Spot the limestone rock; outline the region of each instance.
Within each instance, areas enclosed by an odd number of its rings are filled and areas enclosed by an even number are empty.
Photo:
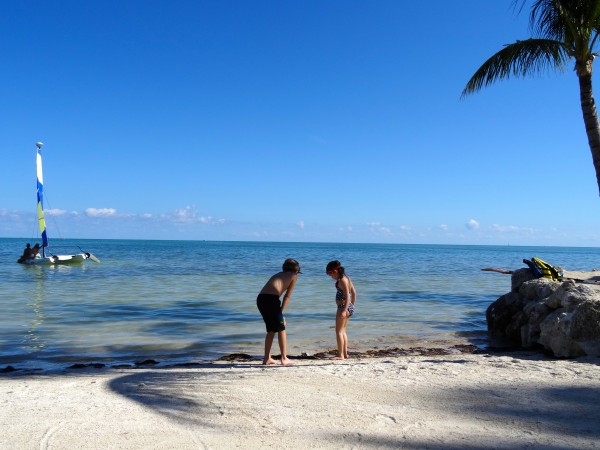
[[[518,291],[521,296],[528,300],[541,299],[548,297],[556,291],[560,286],[559,282],[544,278],[539,278],[524,283],[519,287]]]
[[[535,277],[532,273],[528,268],[523,268],[515,270],[511,276],[511,292],[517,292],[522,284],[527,281],[535,279]]]
[[[540,345],[558,357],[575,357],[585,355],[600,356],[600,285],[584,284],[570,280],[559,282],[543,278],[534,278],[529,269],[520,269],[513,273],[511,279],[511,292],[502,296],[488,307],[486,315],[490,337],[508,339],[511,343],[525,347]]]

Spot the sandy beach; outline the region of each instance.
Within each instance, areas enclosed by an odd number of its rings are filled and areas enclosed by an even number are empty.
[[[72,369],[54,373],[27,374],[16,372],[0,374],[1,426],[0,445],[2,449],[64,448],[177,449],[227,448],[524,448],[579,449],[600,447],[600,358],[557,360],[530,351],[501,354],[454,354],[450,355],[359,358],[336,362],[329,360],[297,360],[293,367],[263,366],[257,361],[219,362],[191,368],[180,367],[153,369]]]

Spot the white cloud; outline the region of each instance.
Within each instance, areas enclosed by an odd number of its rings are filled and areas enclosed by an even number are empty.
[[[211,216],[200,216],[196,208],[192,206],[187,206],[182,208],[176,209],[172,215],[161,215],[161,218],[165,220],[172,220],[178,223],[191,223],[214,224],[221,224],[225,223],[225,219],[216,219]]]
[[[16,218],[20,218],[21,217],[21,213],[14,211],[9,211],[6,209],[0,209],[0,217]]]
[[[218,219],[212,217],[212,216],[209,216],[205,217],[200,217],[196,220],[201,223],[212,224],[223,224],[225,223],[225,219]]]
[[[196,212],[194,208],[190,206],[187,206],[183,208],[175,209],[173,217],[177,220],[184,221],[192,221],[194,220],[196,216]]]
[[[480,228],[480,224],[475,220],[474,219],[470,219],[465,225],[467,229],[472,230],[477,230]]]
[[[51,220],[50,225],[59,225],[62,236],[75,237],[163,239],[256,240],[326,242],[362,242],[456,244],[495,244],[508,242],[512,245],[577,245],[600,246],[600,235],[595,224],[580,227],[572,231],[566,228],[553,226],[541,226],[537,227],[498,223],[480,224],[475,218],[463,223],[464,227],[457,228],[456,224],[438,222],[430,226],[374,221],[351,224],[321,224],[311,221],[309,228],[304,219],[283,223],[273,222],[259,223],[222,219],[208,215],[201,215],[197,208],[191,205],[164,212],[123,212],[114,208],[90,208],[78,211],[53,209],[46,211]],[[36,219],[33,212],[12,210],[0,207],[0,236],[7,237],[29,236]],[[112,226],[105,227],[109,220]]]
[[[67,211],[58,209],[47,209],[43,211],[45,212],[44,213],[49,216],[59,216],[63,215],[67,213]]]
[[[491,228],[495,231],[499,232],[503,232],[524,233],[531,234],[535,232],[536,231],[532,228],[526,227],[520,227],[512,225],[508,225],[508,226],[505,225],[493,224]]]
[[[390,228],[381,224],[380,222],[368,222],[367,224],[370,230],[370,232],[376,235],[382,235],[388,237],[393,237],[394,235]]]
[[[113,208],[87,208],[86,210],[86,214],[90,217],[106,217],[113,216],[116,214],[117,210]]]

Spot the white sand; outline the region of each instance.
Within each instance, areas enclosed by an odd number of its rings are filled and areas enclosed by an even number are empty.
[[[527,448],[575,449],[600,448],[600,359],[555,360],[531,353],[514,353],[505,355],[472,355],[418,356],[351,360],[342,362],[299,360],[294,367],[262,366],[257,363],[218,363],[191,369],[89,369],[32,375],[13,373],[0,375],[0,449],[141,449],[256,448],[431,448],[436,449]]]
[[[600,270],[586,271],[572,271],[564,270],[563,275],[565,279],[569,279],[584,280],[590,282],[600,282]]]

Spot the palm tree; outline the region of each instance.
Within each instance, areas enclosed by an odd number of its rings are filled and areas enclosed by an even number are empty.
[[[533,37],[526,40],[519,40],[506,46],[487,60],[474,74],[462,92],[462,97],[478,91],[501,79],[507,79],[512,75],[518,77],[538,74],[552,68],[563,71],[568,61],[574,60],[574,69],[579,81],[581,109],[596,174],[597,184],[600,191],[600,127],[592,89],[592,64],[598,53],[595,48],[598,43],[600,27],[600,0],[534,0],[530,15],[530,27]],[[522,9],[527,0],[512,0],[515,8],[520,4]]]

